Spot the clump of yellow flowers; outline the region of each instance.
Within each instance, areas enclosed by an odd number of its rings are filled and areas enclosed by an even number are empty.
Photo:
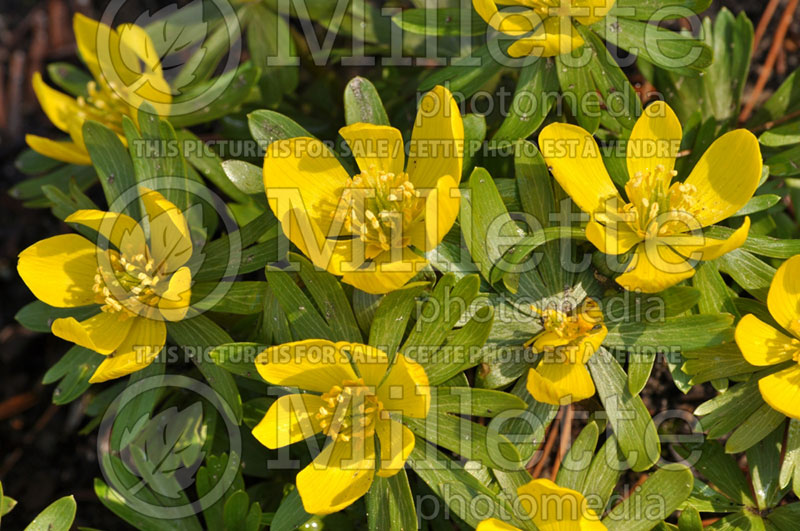
[[[684,181],[676,180],[674,167],[682,136],[681,125],[671,108],[663,102],[655,102],[648,107],[636,123],[627,145],[627,165],[629,180],[625,186],[626,200],[621,197],[605,168],[598,145],[590,133],[575,125],[556,123],[544,128],[539,137],[540,149],[556,180],[582,210],[591,216],[585,232],[589,241],[605,254],[618,255],[636,249],[627,270],[615,280],[627,290],[638,290],[649,293],[659,292],[695,275],[694,262],[714,259],[742,245],[747,237],[750,224],[749,217],[726,241],[707,238],[701,230],[730,217],[742,208],[753,196],[762,175],[762,160],[756,136],[744,129],[735,130],[720,137],[710,146]]]
[[[428,264],[426,259],[418,254],[434,249],[454,224],[460,205],[459,185],[462,169],[464,130],[459,108],[448,90],[438,85],[423,97],[413,129],[407,165],[401,132],[393,127],[359,123],[342,128],[339,132],[347,143],[361,172],[351,177],[325,143],[313,138],[295,138],[277,141],[270,145],[264,160],[263,179],[270,205],[288,238],[317,266],[342,277],[342,281],[366,292],[375,294],[386,293],[402,286]]]
[[[770,366],[792,361],[788,367],[763,377],[758,382],[762,397],[773,408],[790,417],[800,419],[800,254],[789,259],[781,265],[772,281],[768,294],[767,302],[770,313],[777,323],[787,334],[764,322],[752,314],[745,315],[738,323],[735,333],[735,339],[746,360],[755,366]]]
[[[529,370],[527,382],[527,391],[538,401],[555,405],[562,405],[586,399],[594,395],[595,387],[586,365],[588,361],[600,347],[607,334],[607,329],[603,321],[603,314],[597,302],[587,297],[582,304],[572,311],[549,308],[541,311],[533,308],[541,314],[544,330],[526,344],[533,352],[543,355],[538,366]]]
[[[266,381],[274,385],[300,388],[308,392],[281,396],[273,403],[262,420],[253,430],[254,437],[268,448],[275,449],[324,433],[330,442],[307,467],[299,472],[296,479],[297,487],[306,511],[313,514],[329,514],[349,506],[368,491],[375,476],[390,477],[402,469],[415,444],[414,433],[397,419],[403,417],[426,418],[430,405],[430,393],[427,376],[421,365],[398,353],[392,361],[382,350],[363,344],[312,339],[271,347],[262,352],[255,361],[258,372]],[[381,450],[376,455],[376,436]]]
[[[161,116],[168,116],[172,97],[169,86],[163,76],[160,58],[151,39],[144,29],[132,24],[124,24],[115,29],[77,13],[72,22],[80,55],[94,78],[86,87],[86,96],[72,97],[49,87],[38,72],[33,75],[33,88],[45,114],[56,127],[71,136],[69,141],[57,141],[34,135],[26,135],[26,141],[33,150],[48,157],[68,163],[87,165],[91,163],[83,138],[83,125],[88,119],[99,122],[116,132],[125,144],[122,126],[123,116],[129,116],[136,124],[139,107],[146,102]]]
[[[183,319],[189,308],[192,278],[190,269],[185,265],[192,255],[192,243],[187,222],[180,210],[158,192],[141,188],[141,199],[148,215],[149,235],[144,226],[125,214],[95,210],[78,210],[64,220],[88,227],[99,233],[97,244],[77,234],[58,235],[38,242],[19,253],[18,271],[22,279],[38,299],[54,307],[69,308],[96,305],[99,313],[81,322],[71,317],[55,319],[52,324],[52,334],[106,356],[89,381],[95,383],[120,377],[149,366],[163,347],[166,340],[166,321],[177,321]]]
[[[565,54],[583,45],[584,41],[574,26],[573,22],[583,25],[590,25],[603,19],[614,6],[615,0],[473,0],[473,5],[477,13],[494,29],[510,36],[519,38],[509,46],[508,52],[512,57],[535,56],[547,57]],[[507,8],[502,11],[498,10],[498,4]]]

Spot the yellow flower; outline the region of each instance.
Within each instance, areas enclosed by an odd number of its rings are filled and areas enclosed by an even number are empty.
[[[571,489],[562,487],[547,479],[536,479],[518,488],[517,493],[522,507],[540,531],[603,531],[607,529],[593,509],[589,507],[586,499],[581,493]],[[479,524],[475,531],[519,531],[516,527],[494,518],[490,518]]]
[[[777,323],[791,335],[787,335],[762,321],[752,314],[745,315],[739,322],[735,331],[735,339],[746,360],[755,366],[769,366],[792,360],[796,363],[783,370],[761,378],[758,383],[762,397],[772,408],[790,417],[800,419],[800,254],[788,260],[778,269],[769,289],[767,302],[770,313]]]
[[[682,136],[682,128],[672,109],[663,102],[655,102],[647,108],[635,125],[627,145],[627,166],[629,179],[625,187],[627,202],[621,198],[603,163],[598,145],[589,133],[577,126],[559,123],[545,127],[539,137],[540,149],[556,180],[582,210],[592,216],[585,230],[587,238],[603,253],[615,255],[624,254],[635,247],[635,255],[624,273],[615,280],[626,289],[655,293],[694,275],[693,261],[712,260],[742,245],[747,237],[751,220],[746,217],[743,224],[727,241],[705,238],[701,229],[730,217],[743,207],[753,195],[761,178],[762,162],[757,139],[748,131],[741,129],[730,132],[717,139],[703,155],[685,181],[671,181],[677,175],[673,169]]]
[[[520,38],[509,47],[508,52],[511,57],[536,56],[546,57],[565,54],[583,45],[584,41],[573,25],[573,21],[583,25],[590,25],[604,18],[613,7],[615,0],[473,0],[473,5],[478,14],[494,29],[508,35]],[[513,7],[502,11],[498,11],[498,4]]]
[[[607,334],[607,329],[604,324],[602,312],[595,300],[587,298],[574,312],[565,312],[555,309],[548,309],[541,312],[543,321],[544,330],[525,345],[531,347],[533,352],[542,354],[542,358],[538,366],[529,370],[526,389],[538,401],[555,405],[560,405],[579,401],[593,396],[595,392],[593,381],[585,365],[601,345]]]
[[[33,150],[48,157],[69,163],[87,165],[91,163],[83,138],[82,128],[86,120],[92,120],[102,123],[116,132],[124,142],[122,123],[123,116],[129,116],[137,124],[137,109],[146,100],[160,116],[168,116],[171,99],[170,88],[163,76],[159,58],[152,41],[143,28],[130,24],[120,25],[117,30],[77,13],[72,21],[79,52],[94,78],[87,86],[88,97],[74,98],[49,87],[38,72],[33,75],[33,87],[42,109],[55,126],[69,135],[71,141],[57,141],[34,135],[26,135],[26,141]]]
[[[260,375],[271,384],[301,388],[311,393],[285,395],[276,400],[252,433],[257,440],[272,450],[303,440],[321,432],[327,435],[331,441],[308,466],[298,473],[296,482],[305,510],[312,514],[328,514],[346,508],[368,491],[375,475],[389,477],[399,472],[413,449],[415,441],[413,432],[395,418],[401,415],[416,418],[426,418],[430,403],[428,379],[422,366],[398,353],[391,367],[388,356],[378,349],[366,345],[317,339],[294,342],[268,348],[257,357],[256,366]],[[379,440],[380,455],[376,456],[375,435]]]
[[[98,245],[77,234],[58,235],[38,242],[19,253],[18,271],[24,282],[38,299],[54,307],[69,308],[96,304],[101,305],[97,314],[81,322],[71,317],[56,319],[52,324],[52,334],[106,356],[89,381],[93,383],[118,378],[146,367],[153,361],[165,344],[166,336],[165,320],[178,321],[184,317],[189,307],[191,276],[190,268],[183,266],[192,255],[192,244],[187,224],[180,210],[157,192],[142,188],[142,200],[149,218],[149,244],[143,226],[127,215],[96,210],[78,210],[65,220],[80,224],[99,232]],[[108,241],[115,247],[109,250]]]
[[[447,89],[437,86],[422,99],[412,134],[407,166],[401,132],[392,127],[358,123],[339,130],[355,157],[361,173],[351,177],[322,141],[310,138],[293,138],[272,143],[266,153],[263,170],[264,183],[270,205],[288,238],[317,266],[337,275],[343,275],[342,281],[372,294],[386,293],[403,285],[428,263],[411,248],[425,252],[436,247],[455,222],[460,204],[458,185],[461,178],[464,134],[462,121],[457,104]]]

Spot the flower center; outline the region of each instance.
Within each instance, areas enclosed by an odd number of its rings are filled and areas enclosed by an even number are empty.
[[[120,126],[123,116],[129,114],[129,107],[119,95],[116,91],[114,83],[110,81],[108,87],[105,86],[98,88],[98,84],[94,81],[87,82],[88,97],[78,96],[77,103],[86,117],[105,124],[113,124],[113,129],[119,132],[123,132]]]
[[[364,171],[350,179],[343,194],[347,207],[342,215],[345,230],[360,238],[366,245],[368,257],[395,248],[408,246],[410,238],[408,234],[411,226],[424,215],[424,202],[405,172],[397,174],[384,172],[373,167],[368,171]]]
[[[383,409],[383,405],[374,393],[373,389],[365,386],[363,379],[353,380],[344,380],[341,386],[335,384],[329,392],[320,396],[326,403],[320,407],[315,416],[319,421],[324,433],[333,439],[341,438],[342,441],[347,442],[354,436],[369,437],[374,434],[376,417]]]
[[[155,266],[154,261],[143,254],[139,254],[129,259],[112,253],[109,260],[111,271],[98,267],[94,280],[93,289],[97,303],[102,305],[101,310],[110,313],[119,313],[122,320],[132,315],[140,315],[143,311],[156,307],[159,297],[156,291],[156,286],[164,279]]]
[[[641,235],[657,236],[683,232],[692,227],[691,222],[686,216],[692,217],[699,209],[694,197],[697,191],[693,185],[677,182],[670,185],[671,179],[678,174],[675,170],[668,172],[663,165],[657,165],[654,171],[638,172],[626,183],[625,190],[630,202],[623,207],[623,212],[629,216],[629,222]]]

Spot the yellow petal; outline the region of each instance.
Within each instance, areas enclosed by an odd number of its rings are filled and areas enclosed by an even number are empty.
[[[314,461],[297,474],[296,483],[305,511],[311,514],[323,515],[339,511],[350,505],[366,493],[372,484],[375,472],[375,459],[374,440],[371,436],[365,439],[357,437],[348,442],[338,439],[324,448]]]
[[[568,488],[562,487],[547,479],[535,479],[517,489],[522,509],[528,513],[538,529],[545,531],[598,531],[606,529],[595,512],[588,505],[586,498],[579,492]]]
[[[751,132],[741,129],[729,132],[717,139],[702,156],[684,184],[695,186],[697,190],[692,196],[701,210],[694,214],[702,226],[711,225],[729,217],[743,207],[752,197],[759,183],[762,172],[762,160],[757,139]]]
[[[538,26],[532,36],[519,39],[509,46],[508,52],[511,57],[523,57],[527,56],[550,57],[568,53],[584,44],[584,41],[573,25],[569,17],[553,17],[545,18],[542,24]]]
[[[416,418],[423,418],[427,416],[430,405],[430,391],[428,379],[424,369],[421,365],[401,354],[397,354],[395,362],[382,384],[378,389],[377,395],[387,411],[400,413],[405,416]]]
[[[355,380],[356,376],[345,353],[333,342],[320,339],[313,339],[288,343],[268,348],[257,356],[255,363],[258,372],[266,381],[275,385],[293,387],[323,393],[329,392],[333,386],[342,384],[343,380]]]
[[[65,221],[71,223],[77,223],[88,227],[96,231],[101,237],[97,243],[102,249],[108,248],[108,241],[123,253],[128,256],[146,253],[146,243],[144,233],[136,220],[124,214],[91,209],[78,210],[68,216]]]
[[[126,337],[113,354],[108,355],[104,361],[100,364],[90,379],[90,383],[97,383],[121,377],[145,368],[153,362],[163,348],[166,340],[166,327],[163,321],[160,321],[137,317],[132,319],[133,323]]]
[[[633,179],[638,174],[645,175],[649,173],[654,173],[659,166],[663,171],[659,174],[664,180],[664,190],[668,189],[682,137],[682,128],[680,122],[674,112],[665,102],[657,101],[648,106],[637,121],[633,129],[626,148],[627,165],[629,178]]]
[[[150,247],[157,269],[161,264],[165,264],[167,272],[172,272],[176,270],[190,259],[192,254],[192,240],[186,220],[178,207],[169,201],[162,195],[155,191],[140,187],[141,193],[141,198],[147,212],[150,230]]]
[[[398,175],[404,171],[405,161],[405,156],[402,136],[399,130],[389,126],[383,126],[364,123],[357,123],[340,129],[339,133],[347,143],[362,172],[372,172],[376,171]]]
[[[40,73],[37,72],[33,74],[32,81],[33,89],[42,108],[48,118],[56,127],[65,132],[70,132],[70,122],[77,120],[83,122],[79,118],[82,113],[75,99],[50,87],[44,82]]]
[[[475,531],[520,531],[519,528],[515,527],[500,520],[493,518],[489,518],[491,519],[484,520],[478,524]]]
[[[77,307],[95,303],[95,295],[92,289],[98,266],[96,246],[78,234],[67,234],[52,237],[35,243],[20,253],[17,269],[24,282],[38,299],[52,306],[59,307]]]
[[[170,321],[179,321],[184,318],[190,306],[191,292],[191,271],[186,267],[180,267],[170,278],[168,288],[160,296],[158,303],[161,315],[166,319]]]
[[[296,208],[284,213],[284,217],[279,221],[286,237],[296,245],[304,255],[308,257],[315,266],[327,270],[330,274],[341,275],[356,268],[362,264],[364,259],[364,253],[361,248],[353,245],[353,239],[337,239],[327,238],[318,224],[314,223],[305,208]]]
[[[413,127],[407,171],[411,181],[418,189],[433,189],[441,177],[449,175],[457,182],[461,180],[464,146],[464,131],[462,119],[458,105],[449,90],[438,85],[422,97]]]
[[[410,244],[426,252],[435,249],[454,224],[459,212],[461,196],[457,181],[450,176],[443,176],[436,182],[436,187],[427,194],[425,201],[425,219],[409,230]]]
[[[401,287],[426,266],[427,260],[419,256],[408,248],[402,248],[402,259],[392,262],[392,253],[388,251],[381,253],[372,262],[366,262],[358,269],[344,274],[342,281],[368,293],[375,294],[384,294]]]
[[[571,8],[570,14],[574,20],[584,25],[590,25],[603,19],[608,14],[615,4],[615,0],[571,0],[569,4]]]
[[[105,312],[101,312],[92,317],[80,322],[71,317],[56,319],[52,325],[52,333],[56,336],[104,355],[109,354],[119,347],[129,332],[133,323],[133,319],[120,319],[119,315]]]
[[[476,11],[486,23],[496,30],[509,35],[519,36],[533,31],[542,24],[542,16],[532,9],[516,10],[499,12],[495,0],[473,0],[473,5]]]
[[[532,368],[528,372],[527,390],[537,401],[555,405],[562,405],[586,399],[595,394],[595,386],[587,368],[583,363],[557,362],[547,362],[543,360],[536,369]]]
[[[385,352],[377,348],[359,343],[341,342],[336,342],[337,347],[345,351],[350,360],[357,368],[359,373],[363,379],[366,386],[372,386],[376,390],[382,381],[389,367],[389,363],[388,357]]]
[[[623,222],[614,222],[603,225],[595,221],[591,221],[587,224],[586,231],[587,239],[599,250],[605,254],[618,255],[626,253],[643,239],[627,224]]]
[[[390,419],[380,419],[376,421],[376,430],[380,443],[380,467],[377,473],[382,477],[391,477],[400,471],[404,465],[415,445],[415,438],[413,432],[400,422]]]
[[[745,217],[744,223],[726,240],[718,240],[701,236],[697,237],[699,245],[673,245],[672,248],[684,257],[696,260],[706,261],[715,259],[743,245],[747,238],[750,226],[750,221],[749,217]],[[694,237],[688,237],[685,241],[691,241]]]
[[[73,19],[73,28],[79,53],[95,79],[102,79],[103,75],[99,68],[97,48],[99,42],[108,43],[109,49],[115,45],[118,38],[111,28],[79,13],[76,13]]]
[[[682,257],[678,255],[667,246],[653,242],[646,242],[639,245],[632,260],[625,273],[616,278],[616,282],[630,291],[639,290],[646,293],[657,293],[682,281],[693,276],[695,272],[694,268]]]
[[[800,366],[795,365],[778,372],[764,377],[759,380],[759,389],[764,400],[774,409],[788,416],[796,419],[800,418]]]
[[[86,150],[74,142],[70,141],[56,141],[39,136],[28,134],[25,138],[27,145],[36,152],[50,158],[71,164],[82,165],[91,165],[91,160]]]
[[[260,443],[270,449],[276,449],[309,438],[322,431],[319,421],[316,417],[316,413],[326,404],[319,396],[307,394],[292,394],[279,397],[270,407],[263,419],[253,428],[252,434]]]
[[[752,314],[743,316],[737,325],[735,332],[735,339],[745,359],[752,365],[761,366],[773,365],[791,359],[794,353],[800,350],[800,341],[789,337],[762,321]]]
[[[794,333],[796,337],[800,338],[800,255],[796,255],[785,262],[779,267],[771,283],[768,295],[767,303],[771,314],[778,324],[785,329]]]
[[[571,124],[553,123],[544,128],[539,135],[540,150],[553,175],[561,186],[583,211],[591,214],[605,209],[607,200],[616,200],[621,205],[622,201],[603,163],[598,145],[592,136],[582,128]]]

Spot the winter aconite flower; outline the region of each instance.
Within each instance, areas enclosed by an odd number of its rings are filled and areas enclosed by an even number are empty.
[[[163,348],[166,338],[165,320],[176,321],[184,317],[189,307],[191,276],[189,268],[184,265],[192,255],[192,244],[186,220],[178,208],[157,192],[142,188],[142,200],[149,218],[149,241],[144,227],[125,214],[95,210],[79,210],[66,218],[66,222],[77,223],[97,231],[99,235],[98,245],[77,234],[59,235],[37,242],[19,254],[18,271],[23,280],[38,299],[54,307],[71,308],[97,304],[98,314],[80,322],[71,317],[55,319],[52,325],[52,334],[106,356],[89,381],[100,382],[126,375],[148,366]]]
[[[42,109],[55,126],[70,136],[70,141],[57,141],[34,135],[26,135],[26,141],[32,149],[48,157],[69,163],[87,165],[91,163],[83,138],[83,125],[88,120],[93,120],[101,123],[118,133],[124,142],[122,123],[123,116],[130,116],[136,124],[138,107],[144,102],[149,103],[160,116],[168,115],[171,99],[170,89],[162,74],[161,63],[152,41],[144,29],[132,24],[124,24],[115,29],[77,13],[72,22],[80,54],[94,78],[86,85],[85,94],[76,98],[49,87],[38,72],[33,75],[33,87]]]
[[[579,307],[570,312],[553,309],[541,310],[544,330],[526,344],[533,352],[543,355],[537,367],[529,370],[527,384],[527,390],[537,401],[557,405],[579,401],[593,396],[595,392],[593,381],[585,364],[601,345],[607,334],[607,329],[604,324],[602,312],[595,300],[587,298]]]
[[[541,151],[556,180],[582,210],[592,216],[585,230],[587,238],[602,252],[613,255],[623,254],[635,248],[635,253],[625,272],[615,280],[626,289],[652,293],[660,291],[694,275],[693,262],[714,259],[742,245],[747,237],[750,224],[749,218],[726,240],[709,239],[703,234],[702,229],[730,217],[742,208],[754,194],[761,176],[762,162],[757,139],[748,131],[741,129],[727,133],[713,142],[684,181],[674,180],[677,173],[673,170],[682,135],[682,128],[672,109],[662,101],[649,106],[636,123],[627,145],[627,166],[629,179],[625,187],[626,201],[620,196],[603,163],[599,147],[590,133],[577,126],[559,123],[545,127],[539,137]]]
[[[271,384],[301,388],[309,393],[285,395],[274,402],[263,419],[252,431],[256,439],[270,449],[282,447],[322,433],[327,434],[328,443],[312,462],[298,473],[296,480],[298,490],[306,511],[313,514],[329,514],[349,506],[368,491],[376,474],[382,477],[389,477],[399,472],[413,449],[415,441],[413,433],[398,420],[401,416],[425,418],[431,402],[427,376],[422,366],[398,353],[392,364],[389,357],[378,349],[362,344],[321,340],[305,340],[268,348],[257,357],[256,366],[260,375]],[[376,443],[380,449],[376,456]]]
[[[777,323],[787,334],[762,321],[754,315],[750,314],[744,316],[736,326],[735,339],[746,360],[755,366],[769,366],[791,361],[790,366],[760,379],[758,383],[762,397],[771,407],[787,416],[800,419],[800,254],[786,261],[779,267],[769,289],[767,302],[770,313]]]
[[[412,134],[407,165],[401,132],[395,128],[362,123],[353,124],[340,130],[361,171],[352,177],[322,142],[312,138],[295,138],[273,142],[266,152],[263,170],[264,184],[271,208],[280,221],[287,236],[318,267],[343,276],[342,281],[366,292],[377,294],[391,291],[403,285],[428,263],[415,251],[426,252],[436,247],[455,222],[460,205],[459,182],[461,177],[464,135],[462,119],[455,101],[447,89],[437,86],[422,99]]]
[[[568,488],[562,487],[547,479],[535,479],[517,489],[520,505],[540,531],[603,531],[607,529],[593,509],[588,506],[587,499],[579,492]],[[495,518],[491,518],[483,521],[477,526],[476,531],[519,531],[518,528]]]
[[[478,14],[494,29],[508,35],[519,38],[508,49],[509,56],[519,57],[532,55],[546,57],[565,54],[583,45],[584,41],[572,23],[590,25],[603,19],[613,7],[615,0],[473,0],[473,5]],[[498,5],[505,7],[501,12]]]

